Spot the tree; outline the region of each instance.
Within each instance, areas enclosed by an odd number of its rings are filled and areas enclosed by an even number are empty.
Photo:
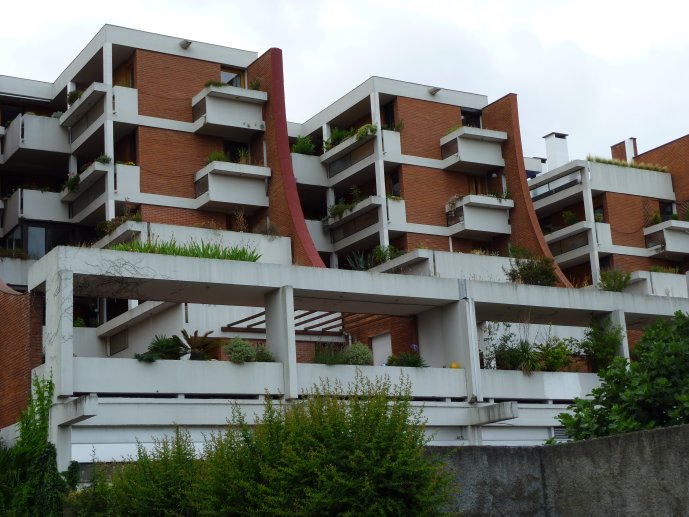
[[[630,364],[622,358],[616,358],[608,368],[600,371],[601,386],[592,390],[590,399],[576,399],[570,409],[572,413],[563,413],[558,417],[566,429],[569,436],[577,440],[647,429],[689,423],[689,315],[678,311],[670,321],[658,321],[647,328],[633,352],[634,361]]]

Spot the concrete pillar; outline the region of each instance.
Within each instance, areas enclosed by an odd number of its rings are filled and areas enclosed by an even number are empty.
[[[298,388],[295,333],[294,320],[294,309],[293,290],[292,286],[285,286],[268,293],[264,296],[265,304],[266,338],[267,348],[272,352],[278,362],[282,362],[284,375],[284,396],[288,399],[298,399]]]
[[[375,172],[376,194],[384,199],[386,198],[383,143],[382,138],[382,124],[381,120],[379,96],[378,92],[373,92],[370,97],[372,124],[378,127],[374,146],[375,160],[374,164]],[[379,232],[379,241],[381,246],[389,246],[389,242],[387,212],[386,205],[384,204],[378,208]]]
[[[597,232],[595,229],[595,214],[592,197],[592,191],[590,185],[590,169],[588,165],[582,172],[582,181],[583,191],[582,191],[584,210],[585,221],[590,222],[594,224],[594,230],[588,232],[588,240],[590,248],[589,255],[589,260],[592,277],[592,282],[594,285],[600,282],[600,270],[598,252],[598,241]]]
[[[335,195],[334,190],[333,188],[328,188],[326,191],[326,204],[328,209],[336,203]]]
[[[480,365],[478,335],[474,301],[470,299],[464,299],[443,307],[442,327],[443,331],[445,352],[445,360],[447,367],[453,362],[458,362],[465,371],[467,382],[467,396],[469,400],[473,399],[480,402],[483,398],[480,386]]]
[[[619,350],[618,351],[618,356],[622,357],[628,360],[630,359],[630,354],[628,342],[625,315],[624,311],[618,310],[609,313],[611,314],[607,317],[612,324],[621,326],[623,334],[622,338],[622,342]]]
[[[331,253],[330,256],[330,268],[333,269],[339,269],[339,259],[337,254],[335,253]]]
[[[60,270],[48,275],[46,282],[46,324],[44,340],[46,365],[46,370],[52,372],[53,381],[55,385],[55,393],[57,397],[73,395],[73,272]]]
[[[114,196],[115,188],[115,157],[114,144],[113,99],[113,56],[112,43],[105,43],[102,50],[103,56],[103,83],[109,86],[104,100],[105,104],[104,141],[104,153],[111,158],[111,162],[107,176],[106,185],[107,200],[105,206],[105,219],[109,220],[116,217]]]

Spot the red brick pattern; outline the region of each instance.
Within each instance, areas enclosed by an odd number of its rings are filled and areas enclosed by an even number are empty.
[[[446,172],[441,170],[402,164],[400,168],[400,178],[401,194],[405,201],[407,222],[440,226],[446,226],[447,221],[445,211],[445,205],[449,198],[456,194],[464,195],[469,193],[469,186],[467,178],[464,174],[455,172]],[[440,145],[436,142],[436,149]]]
[[[6,367],[0,368],[0,428],[13,424],[18,420],[20,414],[26,407],[29,401],[31,386],[31,370],[42,363],[42,336],[43,300],[40,295],[24,294],[16,294],[0,291],[0,312],[3,316],[3,323],[0,327],[0,354]]]
[[[353,341],[359,341],[371,346],[373,337],[382,334],[390,332],[391,336],[392,353],[396,354],[411,350],[411,345],[418,342],[418,337],[415,317],[395,317],[380,315],[343,314],[343,329],[351,335]]]
[[[397,97],[395,116],[397,121],[403,123],[403,128],[400,133],[401,149],[402,153],[410,155],[435,159],[441,159],[440,140],[450,128],[461,125],[461,111],[459,107],[402,97]]]
[[[198,227],[224,230],[228,228],[227,216],[221,213],[171,207],[150,205],[141,205],[140,210],[142,216],[142,220],[147,222],[167,224],[183,226]]]
[[[141,171],[140,186],[142,192],[164,195],[191,198],[195,197],[194,181],[195,175],[207,162],[207,157],[212,150],[222,150],[222,142],[220,138],[205,136],[198,136],[193,134],[156,128],[142,126],[138,128],[137,136],[138,162]]]
[[[612,158],[618,160],[627,161],[625,141],[615,144],[615,145],[611,146],[611,154]]]
[[[137,83],[139,103],[139,113],[143,115],[188,122],[192,122],[192,98],[201,91],[208,80],[220,80],[220,64],[183,57],[164,54],[138,49],[136,53],[135,61],[135,75]]]
[[[689,200],[689,135],[684,136],[641,154],[635,157],[635,161],[639,162],[660,164],[667,167],[672,175],[673,188],[676,196],[677,202],[681,203]]]
[[[297,363],[313,363],[315,356],[315,342],[300,342],[296,342]]]
[[[611,225],[612,244],[645,248],[645,241],[642,229],[649,224],[651,216],[659,210],[658,201],[652,199],[617,193],[607,192],[604,196],[604,209],[606,221]]]

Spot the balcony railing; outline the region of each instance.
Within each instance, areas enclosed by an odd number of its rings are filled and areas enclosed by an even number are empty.
[[[203,168],[196,174],[195,187],[196,196],[200,203],[199,208],[223,211],[231,210],[240,206],[263,207],[268,207],[268,198],[266,192],[265,180],[270,178],[271,172],[270,168],[266,167],[228,162],[214,161]]]
[[[267,100],[267,92],[239,88],[227,85],[220,87],[211,86],[204,89],[192,99],[192,118],[194,122],[194,132],[200,134],[207,134],[241,141],[255,133],[265,130],[262,106]]]
[[[582,184],[582,174],[581,170],[577,170],[577,171],[539,186],[531,190],[530,194],[533,201],[539,200],[574,186]]]
[[[61,128],[57,118],[26,114],[17,116],[6,130],[3,145],[3,158],[5,162],[9,161],[18,150],[22,149],[70,154],[70,148],[67,130]]]
[[[471,194],[462,197],[453,203],[449,203],[445,206],[447,225],[450,229],[450,235],[468,237],[488,237],[499,234],[511,234],[511,229],[509,222],[509,210],[514,207],[514,203],[511,199],[507,199],[491,196]]]
[[[17,189],[5,202],[5,208],[3,214],[3,225],[4,233],[10,231],[13,227],[17,225],[20,219],[28,219],[38,221],[68,222],[69,218],[66,206],[61,202],[59,193],[49,192],[44,192],[39,190],[23,189]]]
[[[443,162],[442,166],[444,170],[474,173],[481,173],[505,166],[502,156],[502,142],[507,141],[507,134],[503,132],[470,127],[461,127],[440,139],[441,155]]]
[[[64,201],[73,201],[78,198],[81,194],[89,189],[93,185],[107,175],[110,165],[98,162],[93,162],[86,170],[79,175],[80,180],[76,187],[70,191],[69,189],[65,188],[60,194],[60,198]]]
[[[59,124],[64,127],[74,127],[82,118],[90,113],[96,105],[101,105],[100,113],[103,113],[102,104],[102,100],[108,92],[108,86],[102,83],[94,82],[83,93],[80,98],[75,101],[69,108],[59,119]]]

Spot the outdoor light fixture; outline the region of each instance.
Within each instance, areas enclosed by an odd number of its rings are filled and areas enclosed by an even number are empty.
[[[492,178],[490,179],[496,179],[498,175],[497,174],[496,172],[493,172],[490,177]]]
[[[184,39],[179,42],[180,47],[185,50],[189,48],[189,47],[192,43],[192,41],[187,39]]]
[[[436,87],[429,87],[428,89],[428,93],[433,96],[435,96],[441,89],[442,88]]]

